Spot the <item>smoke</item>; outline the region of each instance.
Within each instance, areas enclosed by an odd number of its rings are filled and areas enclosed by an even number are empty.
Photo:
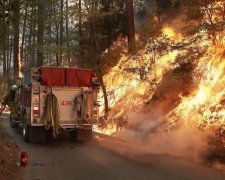
[[[152,116],[151,114],[133,113],[129,113],[129,117],[128,128],[124,129],[124,130],[117,133],[116,136],[137,145],[134,151],[140,154],[144,154],[148,153],[160,155],[161,154],[169,155],[178,157],[189,158],[193,160],[198,160],[196,161],[202,160],[202,156],[206,153],[209,148],[208,141],[211,132],[204,132],[200,130],[194,126],[189,125],[181,124],[175,129],[171,131],[167,130],[166,127],[165,118],[159,115]]]
[[[135,28],[138,28],[139,27],[148,21],[149,17],[149,13],[152,2],[150,1],[151,2],[144,0],[138,0],[140,1],[134,0],[134,18]]]
[[[180,95],[189,96],[193,87],[190,85],[193,80],[193,65],[190,63],[184,63],[178,67],[165,73],[157,89],[150,100],[142,108],[140,112],[127,112],[127,121],[126,128],[118,132],[115,136],[126,141],[126,145],[130,148],[122,151],[125,155],[134,153],[143,154],[149,153],[156,154],[164,154],[179,157],[190,158],[194,160],[201,160],[205,153],[209,149],[208,144],[208,140],[211,132],[202,131],[195,125],[190,124],[185,124],[185,122],[181,120],[174,130],[170,130],[169,127],[168,120],[166,115],[175,109],[181,101]],[[124,106],[123,109],[127,109]]]
[[[225,171],[225,165],[223,164],[220,163],[222,162],[215,162],[210,166],[213,167],[215,169],[222,170],[220,171]]]
[[[184,9],[179,2],[174,3],[168,0],[169,1],[163,1],[159,2],[152,0],[134,0],[134,17],[135,27],[138,28],[148,22],[150,17],[153,16],[159,20],[161,24],[162,23],[167,23],[167,24],[176,19],[180,23],[184,20],[183,18],[185,14],[185,10]],[[178,26],[178,25],[174,23],[177,27],[179,30],[181,26]]]

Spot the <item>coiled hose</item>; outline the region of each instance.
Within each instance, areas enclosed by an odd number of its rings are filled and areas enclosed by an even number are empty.
[[[48,94],[47,95],[45,99],[44,108],[44,110],[42,116],[42,118],[41,118],[45,125],[46,129],[50,129],[52,127],[53,132],[53,136],[56,137],[61,133],[61,130],[59,122],[60,114],[60,112],[57,98],[52,92]]]
[[[84,94],[83,92],[77,95],[76,96],[74,99],[74,105],[73,109],[75,113],[75,119],[77,119],[81,121],[82,121],[86,118],[87,106],[87,102]]]

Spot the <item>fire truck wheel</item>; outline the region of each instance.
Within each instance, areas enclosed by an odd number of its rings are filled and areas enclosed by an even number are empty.
[[[10,115],[10,119],[9,117],[10,123],[11,128],[18,128],[19,127],[19,123],[17,123],[16,124],[15,119],[14,120],[11,114]]]
[[[28,125],[26,117],[26,115],[24,115],[23,124],[23,132],[22,137],[23,135],[23,140],[26,142],[35,142],[33,143],[42,142],[46,142],[47,140],[47,132],[44,127],[36,127]]]
[[[47,140],[47,132],[44,127],[34,127],[27,125],[26,124],[23,128],[23,140],[26,142],[37,143],[42,142],[46,142]]]

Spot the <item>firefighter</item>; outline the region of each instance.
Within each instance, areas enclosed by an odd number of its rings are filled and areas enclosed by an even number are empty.
[[[3,99],[3,104],[8,105],[11,115],[13,119],[18,119],[18,115],[16,105],[16,92],[18,88],[18,86],[17,85],[13,85],[10,89],[8,93]]]

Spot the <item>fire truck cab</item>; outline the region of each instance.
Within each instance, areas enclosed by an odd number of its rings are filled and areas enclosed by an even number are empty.
[[[31,69],[25,74],[21,88],[18,91],[17,100],[17,106],[19,118],[17,120],[10,118],[11,127],[17,127],[21,123],[23,130],[22,136],[24,141],[37,142],[46,141],[47,135],[47,130],[57,131],[66,130],[70,132],[70,134],[76,134],[86,131],[89,136],[92,131],[92,126],[94,122],[97,122],[98,116],[98,106],[97,99],[98,87],[99,85],[95,73],[89,70],[85,69],[58,67],[39,67],[41,68]],[[53,135],[57,135],[57,133]]]

